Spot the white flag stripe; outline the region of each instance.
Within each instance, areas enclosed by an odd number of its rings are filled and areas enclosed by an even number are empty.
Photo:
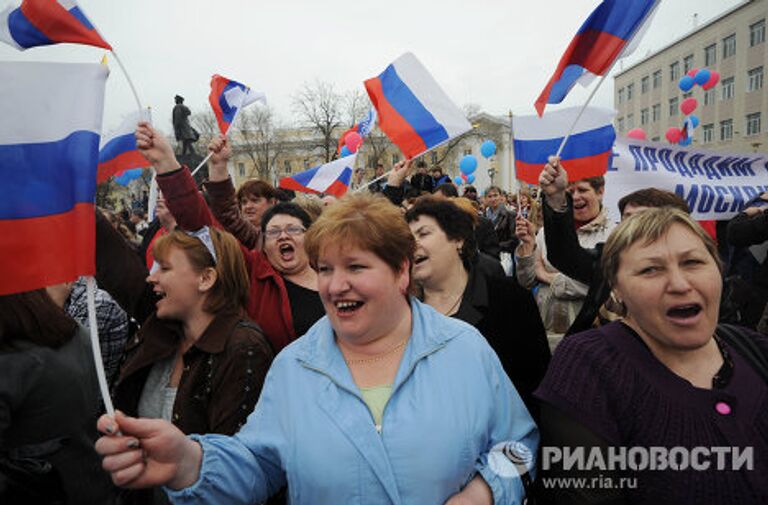
[[[578,106],[554,111],[547,111],[541,118],[536,115],[524,116],[514,116],[514,138],[518,140],[543,140],[564,137],[569,127],[575,120],[582,107]],[[599,128],[611,123],[616,113],[614,110],[589,106],[584,112],[575,127],[573,134],[577,134],[582,132]]]
[[[61,140],[75,131],[90,131],[100,134],[103,111],[104,80],[109,72],[106,66],[98,63],[88,64],[24,62],[1,62],[0,67],[0,140],[0,145],[49,142]],[[52,103],[56,104],[56,108],[49,107]]]
[[[323,192],[332,184],[337,180],[346,167],[351,169],[355,165],[356,153],[355,154],[335,160],[321,166],[307,186],[309,188],[319,192]]]
[[[427,70],[411,52],[404,54],[394,61],[393,65],[398,75],[425,108],[435,117],[436,121],[442,124],[451,138],[470,130],[471,126],[464,114],[445,93]]]

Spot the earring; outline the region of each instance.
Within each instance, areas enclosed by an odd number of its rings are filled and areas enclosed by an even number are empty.
[[[605,305],[607,309],[613,312],[622,316],[626,316],[627,312],[626,306],[622,300],[616,295],[614,291],[611,291],[608,299]]]

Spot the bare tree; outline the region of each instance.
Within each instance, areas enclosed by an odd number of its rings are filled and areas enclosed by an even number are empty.
[[[367,95],[358,89],[354,89],[345,93],[343,97],[344,119],[347,127],[351,127],[363,118],[371,106],[370,102]]]
[[[202,141],[208,141],[220,133],[216,117],[212,111],[208,110],[209,111],[196,113],[191,116],[191,122],[193,126],[198,132]]]
[[[272,170],[278,156],[284,152],[285,146],[279,135],[273,110],[267,106],[255,106],[241,112],[236,126],[239,137],[239,141],[236,150],[248,156],[253,163],[256,173],[251,172],[249,176],[271,181]]]
[[[369,168],[375,167],[382,158],[385,153],[392,145],[392,143],[388,137],[376,126],[365,139],[363,144],[362,151],[368,154],[368,162]]]
[[[317,80],[313,84],[305,83],[293,97],[293,107],[302,125],[310,127],[318,136],[318,141],[309,147],[313,149],[321,149],[324,155],[325,162],[330,162],[336,152],[337,142],[335,135],[337,128],[342,125],[343,107],[343,100],[341,95],[336,92],[332,84]]]

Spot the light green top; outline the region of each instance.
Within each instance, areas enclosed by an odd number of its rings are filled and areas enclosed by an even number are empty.
[[[381,431],[381,423],[384,410],[392,392],[392,385],[385,385],[383,386],[379,386],[367,388],[360,388],[363,399],[371,412],[375,422],[377,431]]]

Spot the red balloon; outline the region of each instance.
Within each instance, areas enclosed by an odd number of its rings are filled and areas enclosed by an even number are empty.
[[[646,135],[645,131],[641,128],[634,128],[636,129],[629,130],[627,133],[627,137],[630,138],[638,140],[646,140]]]
[[[468,176],[466,176],[468,175],[462,172],[461,174],[460,172],[460,177],[465,181],[466,181]]]
[[[698,102],[695,98],[691,97],[684,100],[680,105],[680,111],[686,116],[692,113],[698,106]]]
[[[707,90],[712,88],[717,85],[720,79],[720,75],[718,72],[714,71],[710,71],[710,79],[703,86],[702,84],[702,89]]]
[[[682,136],[682,132],[680,128],[674,127],[670,127],[667,131],[665,136],[668,141],[673,144],[677,143],[681,140]]]
[[[346,135],[345,140],[345,144],[352,153],[355,153],[359,147],[362,143],[362,138],[358,132],[353,131]]]
[[[698,73],[699,69],[697,68],[695,68],[688,71],[686,75],[690,76],[691,78],[695,78],[695,75]]]

